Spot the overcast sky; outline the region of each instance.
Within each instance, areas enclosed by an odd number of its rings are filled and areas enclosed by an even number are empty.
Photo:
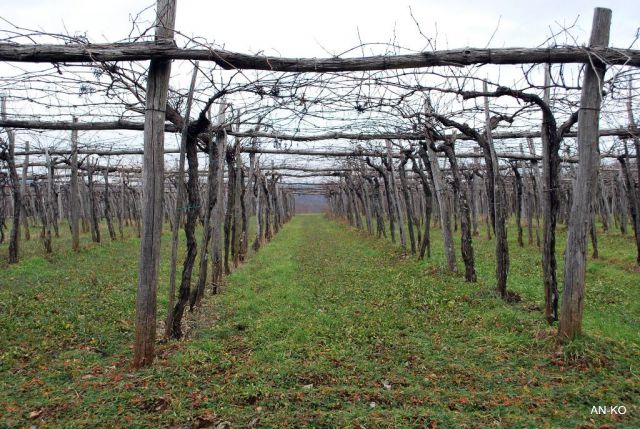
[[[490,42],[490,47],[533,47],[543,44],[552,32],[578,21],[570,33],[578,39],[566,41],[562,35],[557,43],[585,44],[590,30],[593,8],[598,6],[612,8],[613,16],[610,46],[626,48],[635,40],[640,24],[640,9],[635,1],[549,0],[540,1],[504,0],[473,1],[391,0],[331,0],[317,1],[283,0],[233,0],[229,1],[179,0],[177,12],[177,31],[189,37],[198,36],[231,50],[242,52],[263,52],[270,55],[318,57],[340,54],[364,41],[368,43],[396,41],[401,46],[416,50],[428,49],[426,39],[421,36],[411,15],[410,9],[425,35],[437,41],[437,48],[484,47]],[[93,42],[111,42],[128,38],[132,25],[132,17],[148,7],[147,18],[151,18],[155,1],[145,0],[0,0],[0,16],[18,26],[55,33],[87,34]],[[190,66],[179,72],[185,80],[190,71]],[[347,56],[361,56],[363,51],[354,51]],[[9,29],[8,23],[0,23],[0,28]]]
[[[550,35],[550,27],[557,29],[562,25],[570,25],[579,15],[578,28],[572,32],[580,38],[578,42],[583,43],[590,29],[593,8],[598,6],[612,8],[613,14],[611,46],[629,47],[640,25],[640,8],[635,1],[601,0],[535,1],[510,0],[466,1],[399,0],[335,0],[313,1],[287,0],[233,0],[229,1],[179,0],[177,15],[177,29],[187,36],[198,35],[232,50],[275,53],[287,56],[324,56],[339,53],[358,44],[358,30],[364,42],[387,42],[396,34],[399,44],[414,49],[424,48],[425,40],[421,38],[410,15],[410,6],[425,35],[432,36],[438,33],[438,49],[467,46],[484,47],[497,27],[491,46],[538,46]],[[131,27],[131,16],[156,2],[147,0],[118,0],[102,1],[80,0],[0,0],[0,15],[15,24],[30,28],[40,28],[50,32],[87,32],[93,41],[112,41],[126,38]]]

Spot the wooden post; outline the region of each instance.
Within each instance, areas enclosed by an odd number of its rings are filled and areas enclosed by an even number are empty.
[[[215,180],[217,184],[216,195],[216,204],[213,209],[212,214],[211,262],[212,266],[212,292],[217,293],[221,285],[223,273],[222,256],[222,229],[224,213],[224,173],[226,141],[226,131],[223,128],[216,133],[215,141],[216,153],[216,171]],[[222,125],[225,121],[225,110],[227,106],[224,102],[220,105],[217,122]]]
[[[579,160],[577,178],[574,184],[572,208],[569,222],[565,255],[564,282],[559,329],[558,333],[560,341],[570,340],[581,334],[584,299],[586,265],[586,241],[589,224],[591,197],[595,184],[596,163],[599,159],[599,116],[602,99],[603,82],[606,66],[593,56],[592,63],[586,65],[583,82],[577,133]],[[610,9],[595,8],[589,47],[608,47],[611,18],[612,13]]]
[[[46,196],[43,196],[43,220],[45,220],[44,231],[44,244],[46,253],[52,253],[51,223],[53,216],[53,209],[51,206],[53,189],[52,188],[52,168],[51,159],[48,148],[45,151],[47,175],[47,183]]]
[[[7,129],[8,141],[8,150],[5,154],[5,161],[7,162],[12,189],[13,199],[13,215],[12,226],[10,234],[8,263],[17,263],[19,255],[20,226],[22,202],[21,197],[21,186],[18,177],[15,162],[15,135],[12,129]],[[1,103],[1,114],[3,119],[6,119],[6,97],[3,96]]]
[[[109,183],[109,178],[108,173],[109,169],[107,164],[107,168],[103,171],[104,183],[104,214],[107,223],[109,235],[111,241],[116,241],[116,234],[113,225],[111,217],[111,207]]]
[[[618,202],[617,206],[619,218],[620,231],[622,235],[627,235],[627,213],[629,213],[629,208],[625,182],[624,170],[621,164],[619,172],[615,177],[616,193],[618,198]]]
[[[243,169],[241,153],[240,154],[241,141],[236,139],[234,150],[235,167],[233,173],[235,175],[233,193],[233,216],[231,242],[231,247],[232,251],[234,268],[238,267],[241,261],[241,246],[242,224],[242,195],[244,184],[242,171]]]
[[[536,161],[532,161],[532,170],[533,188],[534,200],[536,223],[536,245],[540,248],[540,233],[539,235],[541,205],[544,199],[543,192],[541,184],[539,163],[536,159]],[[535,156],[535,150],[532,137],[527,139],[529,150],[531,155]]]
[[[57,193],[58,221],[61,222],[64,220],[64,210],[62,194],[62,188],[61,184],[58,184],[57,189],[58,189]]]
[[[91,229],[92,241],[100,244],[101,239],[97,209],[97,204],[95,196],[94,175],[94,167],[89,159],[87,163],[88,194],[88,198],[90,214]]]
[[[515,213],[517,230],[518,237],[517,238],[518,244],[521,248],[524,246],[523,241],[523,231],[521,219],[523,204],[523,184],[522,177],[519,171],[519,167],[517,162],[514,162],[511,166],[512,170],[514,174],[515,183],[516,199]]]
[[[224,220],[224,255],[223,262],[225,275],[230,275],[231,271],[229,262],[231,243],[234,204],[235,174],[235,161],[234,156],[235,152],[231,146],[226,148],[225,157],[228,173],[226,204]]]
[[[77,130],[72,130],[71,135],[72,150],[71,157],[71,166],[70,189],[69,200],[71,224],[72,242],[72,247],[73,251],[79,251],[79,206],[78,181],[78,134]],[[73,116],[73,122],[77,122],[78,118]]]
[[[26,241],[30,240],[30,231],[28,219],[28,213],[27,209],[28,205],[27,198],[28,200],[27,178],[29,162],[29,142],[25,142],[25,150],[27,154],[24,157],[22,169],[21,189],[22,205],[22,214],[24,233],[24,237]]]
[[[269,187],[267,182],[266,175],[262,174],[261,177],[261,182],[262,190],[264,197],[264,215],[263,219],[264,225],[264,238],[265,242],[269,242],[273,236],[271,225],[272,209],[272,200],[270,194]]]
[[[261,202],[262,198],[261,192],[259,163],[258,161],[254,161],[256,157],[256,153],[250,153],[250,162],[255,163],[253,175],[253,192],[255,203],[256,227],[256,236],[253,245],[254,252],[259,250],[263,237],[263,210]]]
[[[59,238],[59,224],[58,219],[59,219],[57,211],[58,211],[58,207],[55,189],[54,183],[55,183],[54,167],[52,162],[50,166],[49,181],[51,184],[51,191],[48,195],[50,199],[49,204],[51,212],[51,222],[54,229],[55,238]]]
[[[87,208],[88,199],[87,194],[87,185],[81,175],[79,178],[79,193],[80,211],[82,215],[82,232],[85,233],[89,232],[90,228],[89,227],[89,216]]]
[[[133,367],[149,366],[153,362],[156,333],[156,313],[157,285],[160,256],[160,242],[162,230],[162,214],[164,175],[164,129],[165,115],[171,66],[171,61],[162,59],[154,59],[150,61],[147,82],[145,114],[143,171],[142,175],[144,191],[142,197],[143,212],[136,308],[136,322]],[[172,42],[175,24],[176,0],[157,0],[155,31],[155,41],[166,45]]]
[[[124,219],[125,201],[125,187],[124,176],[123,172],[120,172],[120,190],[119,199],[118,222],[118,227],[121,241],[124,239],[124,232],[123,223]]]

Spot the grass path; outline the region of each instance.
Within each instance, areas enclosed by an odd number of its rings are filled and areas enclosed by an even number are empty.
[[[532,252],[514,251],[514,286],[525,300],[512,306],[495,297],[488,281],[467,285],[460,276],[440,273],[436,232],[434,262],[419,262],[403,256],[388,241],[376,240],[317,215],[296,216],[279,235],[229,278],[229,283],[220,297],[209,301],[199,317],[217,321],[187,341],[162,345],[155,367],[134,373],[129,370],[132,311],[136,240],[87,251],[96,272],[111,266],[113,276],[98,276],[87,284],[81,264],[67,282],[55,282],[56,276],[69,272],[63,257],[57,267],[36,258],[1,273],[0,282],[18,279],[28,285],[21,294],[0,283],[0,328],[12,329],[0,339],[2,354],[0,388],[0,427],[90,427],[214,427],[227,420],[234,427],[533,427],[640,427],[638,364],[640,360],[637,302],[626,302],[639,293],[631,287],[638,274],[610,265],[590,269],[592,293],[599,297],[612,277],[621,293],[610,299],[607,310],[585,311],[590,336],[559,351],[554,346],[555,329],[544,324],[529,284],[539,273],[525,262]],[[619,417],[589,415],[592,405],[626,405],[627,415]],[[490,243],[478,242],[478,272],[491,271]],[[63,306],[59,313],[41,315],[54,301]],[[75,308],[64,307],[64,300],[75,303]]]

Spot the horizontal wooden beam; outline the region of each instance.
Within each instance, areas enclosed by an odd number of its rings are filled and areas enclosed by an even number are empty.
[[[68,130],[91,131],[125,130],[144,131],[144,123],[140,121],[134,121],[121,119],[114,121],[87,121],[83,122],[77,121],[49,121],[13,119],[4,119],[0,121],[0,127],[8,128],[23,129],[54,130]],[[172,124],[167,123],[165,126],[165,132],[179,132],[182,130]]]
[[[424,134],[415,132],[359,133],[333,132],[311,135],[256,131],[234,131],[228,128],[226,134],[240,138],[262,138],[286,141],[296,141],[303,142],[333,140],[351,140],[360,141],[383,140],[400,140],[415,141],[424,140]],[[141,131],[145,128],[142,122],[123,120],[104,122],[41,121],[31,120],[0,119],[0,127],[16,129],[65,130],[103,131],[110,130],[134,130]],[[626,138],[640,135],[640,128],[636,127],[600,129],[600,137],[619,137]],[[494,133],[492,137],[496,140],[527,138],[541,138],[541,131],[509,131]],[[171,124],[165,124],[165,132],[180,132],[179,128]],[[568,131],[564,137],[572,138],[577,136],[576,132]],[[458,135],[456,139],[467,141],[472,140],[464,135]],[[214,126],[210,131],[215,130]]]
[[[614,65],[640,66],[640,50],[612,48],[592,48],[572,46],[541,48],[504,48],[490,49],[469,48],[423,52],[412,54],[370,56],[350,58],[291,58],[237,53],[219,49],[204,48],[181,48],[171,44],[147,42],[129,42],[125,43],[93,44],[26,44],[0,43],[0,61],[68,63],[79,62],[129,61],[160,59],[211,61],[226,69],[246,69],[288,72],[307,72],[314,73],[404,69],[443,66],[463,66],[481,64],[583,63],[594,61],[602,61]]]
[[[347,150],[318,150],[296,149],[275,149],[252,147],[241,147],[241,153],[248,153],[282,155],[310,156],[325,157],[367,157],[378,158],[386,155],[383,151]],[[82,155],[113,156],[138,155],[143,155],[143,149],[102,150],[90,149],[80,149],[77,154]],[[517,153],[498,152],[497,157],[503,159],[522,161],[541,161],[541,156]],[[461,152],[456,154],[456,158],[463,159],[469,158],[476,159],[482,159],[484,156],[480,153]],[[14,156],[37,155],[45,155],[45,150],[30,150],[29,152],[21,151],[16,151]],[[70,156],[70,150],[53,150],[49,151],[49,156]],[[572,157],[562,157],[560,161],[568,163],[578,163],[577,159]],[[179,149],[165,149],[164,154],[174,154],[179,153]],[[405,155],[398,153],[391,155],[395,158],[401,158]],[[613,155],[602,155],[601,158],[617,158]],[[444,159],[444,154],[439,153],[438,156]]]
[[[267,154],[280,155],[314,156],[323,157],[377,157],[386,156],[383,152],[358,150],[318,150],[296,149],[275,149],[252,147],[242,147],[240,152],[245,153]],[[143,149],[102,150],[86,149],[79,149],[77,154],[82,155],[113,156],[138,155],[143,155]],[[522,160],[540,160],[541,158],[537,156],[517,154],[498,153],[498,157]],[[14,156],[37,155],[45,155],[45,150],[30,150],[29,152],[21,151],[16,151]],[[49,156],[69,156],[72,152],[69,150],[49,150]],[[458,153],[457,158],[482,158],[482,154],[478,153]],[[179,149],[165,149],[164,154],[174,154],[179,153]],[[392,155],[395,158],[402,158],[402,154],[397,153]],[[445,155],[439,154],[440,158]]]

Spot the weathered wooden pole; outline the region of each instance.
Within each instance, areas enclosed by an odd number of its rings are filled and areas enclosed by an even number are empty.
[[[258,251],[262,242],[264,233],[263,232],[263,208],[261,202],[263,198],[261,194],[259,162],[259,161],[255,159],[256,155],[255,153],[250,153],[250,161],[253,162],[255,161],[255,165],[253,174],[254,178],[253,183],[253,193],[255,201],[256,227],[256,234],[253,246],[254,251]]]
[[[541,181],[539,162],[537,160],[531,161],[533,186],[534,200],[536,220],[536,245],[540,248],[540,234],[539,234],[541,206],[544,200],[543,189]],[[532,137],[527,139],[529,151],[532,156],[535,156],[535,150]]]
[[[58,189],[57,194],[57,204],[58,210],[57,208],[58,220],[60,222],[62,222],[64,218],[64,210],[62,192],[62,188],[61,184],[58,184],[57,189]]]
[[[124,173],[120,171],[120,189],[118,209],[118,227],[121,241],[124,239],[124,227],[123,227],[125,208],[125,188]]]
[[[156,313],[157,285],[160,256],[160,242],[162,230],[162,214],[164,175],[164,129],[165,115],[171,66],[171,61],[163,59],[151,59],[149,66],[146,94],[143,167],[142,224],[137,295],[136,302],[136,321],[133,366],[138,367],[148,366],[153,362],[156,333]],[[175,23],[176,7],[176,0],[157,0],[155,31],[155,41],[159,44],[172,44]]]
[[[217,131],[215,139],[216,153],[216,171],[215,180],[217,185],[216,192],[216,204],[212,212],[212,233],[211,244],[212,292],[217,293],[221,286],[223,274],[222,237],[222,227],[224,220],[224,178],[225,152],[227,143],[226,136],[227,138],[226,130],[222,129]],[[217,123],[225,123],[225,112],[227,105],[223,102],[220,107]]]
[[[8,146],[7,151],[4,155],[8,166],[10,179],[12,188],[13,200],[13,214],[12,225],[10,234],[8,263],[17,263],[19,256],[20,225],[22,204],[21,195],[21,186],[18,177],[15,162],[15,135],[12,129],[7,129],[8,141]],[[1,114],[3,119],[6,119],[6,97],[3,96],[1,103]]]
[[[91,230],[92,241],[100,244],[101,238],[97,208],[97,202],[95,197],[94,174],[94,167],[91,163],[91,160],[87,164],[88,193],[88,198],[90,214]]]
[[[521,248],[524,246],[523,239],[523,231],[521,217],[522,217],[523,203],[523,182],[522,177],[520,173],[518,163],[514,162],[511,167],[514,174],[515,187],[516,197],[516,203],[515,212],[517,231],[518,236],[517,237],[518,244]]]
[[[266,242],[269,242],[273,236],[272,227],[272,223],[271,221],[273,208],[272,207],[272,200],[267,180],[266,175],[262,174],[261,177],[261,184],[264,197],[265,204],[264,225],[265,236],[264,237]]]
[[[236,140],[234,151],[235,168],[233,172],[235,176],[234,180],[233,197],[233,217],[231,237],[231,246],[234,268],[238,267],[241,261],[241,247],[242,225],[242,196],[244,185],[242,170],[243,170],[243,165],[240,151],[241,143],[239,139]]]
[[[232,146],[226,147],[225,156],[225,160],[227,165],[228,175],[226,202],[224,221],[224,241],[223,245],[224,249],[224,253],[223,262],[225,275],[230,275],[231,271],[229,261],[231,246],[232,223],[233,223],[234,198],[235,180],[236,176],[235,171],[235,161],[234,157],[235,153]]]
[[[560,341],[570,340],[581,334],[584,299],[586,264],[586,242],[590,216],[591,194],[595,186],[595,181],[599,158],[598,138],[600,109],[602,100],[602,91],[606,66],[596,57],[592,57],[591,63],[586,65],[583,82],[578,124],[577,137],[579,160],[577,176],[573,189],[573,198],[567,236],[567,244],[565,253],[564,284],[558,335]],[[595,8],[589,47],[608,47],[612,13],[610,9]]]
[[[22,207],[22,216],[24,232],[24,237],[26,241],[30,240],[30,230],[28,218],[28,210],[27,212],[28,203],[27,201],[28,197],[27,178],[29,162],[29,155],[25,155],[24,157],[22,169],[21,187]],[[29,142],[25,142],[25,149],[28,154],[29,151]]]
[[[54,229],[55,238],[59,238],[59,229],[57,211],[57,202],[54,184],[54,167],[53,162],[51,159],[48,168],[48,183],[51,185],[48,188],[47,196],[49,200],[49,206],[51,213],[50,221]]]
[[[53,189],[52,182],[52,169],[51,158],[47,149],[45,151],[46,161],[47,177],[46,194],[43,198],[43,220],[45,220],[44,229],[44,235],[43,240],[46,253],[52,253],[52,247],[51,226],[53,215],[53,209],[51,206]]]
[[[116,234],[113,225],[111,217],[111,209],[110,192],[109,177],[108,173],[110,168],[106,168],[108,169],[103,170],[104,184],[104,215],[106,219],[109,234],[111,241],[116,241]]]
[[[81,225],[83,233],[88,233],[89,229],[87,209],[86,204],[87,206],[86,195],[87,191],[86,190],[87,186],[83,178],[80,175],[78,185],[79,194],[78,195],[79,206],[81,215]]]

